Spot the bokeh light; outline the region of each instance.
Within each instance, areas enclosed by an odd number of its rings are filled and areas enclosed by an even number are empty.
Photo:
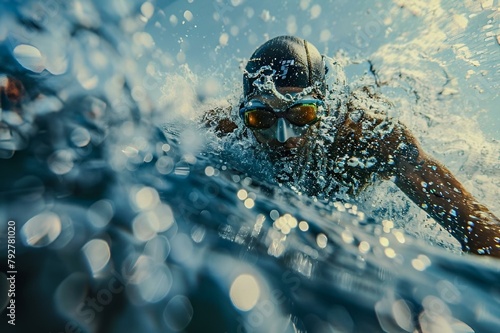
[[[235,278],[231,285],[229,295],[234,306],[238,309],[242,311],[250,311],[257,303],[259,299],[261,291],[261,287],[254,276],[250,274],[242,274]]]
[[[44,212],[37,215],[28,220],[21,229],[21,235],[22,239],[27,245],[35,247],[43,247],[52,243],[61,233],[61,220],[57,214],[50,212]]]
[[[93,239],[85,244],[82,248],[84,254],[91,271],[94,276],[97,276],[101,270],[103,270],[109,262],[111,257],[110,249],[108,244],[106,241],[99,239]]]

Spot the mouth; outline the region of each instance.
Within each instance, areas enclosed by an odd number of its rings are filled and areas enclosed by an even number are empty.
[[[284,143],[285,147],[286,147],[289,149],[297,148],[301,147],[304,143],[305,141],[303,138],[299,137],[295,138],[291,138]]]
[[[270,148],[271,154],[275,156],[280,158],[291,157],[296,156],[298,152],[300,147],[304,146],[304,139],[297,137],[293,137],[282,143],[276,140],[273,140],[266,143],[266,145]]]
[[[286,140],[288,141],[282,142],[277,141],[279,140],[274,139],[268,142],[267,143],[268,146],[272,148],[283,149],[290,150],[296,148],[298,148],[303,145],[304,139],[302,138],[297,137],[293,137]]]

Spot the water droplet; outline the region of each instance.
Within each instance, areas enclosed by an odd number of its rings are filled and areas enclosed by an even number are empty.
[[[74,145],[78,147],[84,147],[90,143],[91,138],[89,133],[88,130],[82,127],[76,127],[72,132],[70,138]]]
[[[54,300],[60,312],[69,315],[75,311],[78,303],[76,300],[84,300],[87,295],[88,289],[88,279],[87,274],[81,272],[77,272],[70,275],[60,283],[56,290],[54,294]]]
[[[395,320],[398,326],[402,328],[405,331],[410,332],[414,331],[413,315],[411,310],[405,300],[399,299],[392,304],[392,313]]]
[[[260,17],[264,22],[268,22],[272,20],[272,17],[269,11],[270,10],[263,10]]]
[[[322,10],[320,5],[316,4],[312,6],[310,11],[311,15],[310,19],[313,20],[319,17],[321,13]]]
[[[248,198],[244,201],[245,208],[250,209],[254,207],[255,206],[255,202],[254,199]]]
[[[156,237],[148,241],[144,249],[144,254],[159,262],[165,261],[168,256],[170,252],[170,244],[168,240],[165,236],[156,236]]]
[[[305,221],[301,221],[298,225],[300,230],[304,232],[308,231],[309,229],[309,224]]]
[[[205,169],[205,175],[209,177],[210,177],[214,176],[215,172],[215,169],[211,166],[207,166]]]
[[[149,274],[139,283],[138,288],[141,296],[143,300],[150,303],[154,303],[158,302],[166,297],[172,286],[173,278],[171,273],[169,269],[165,264],[151,266],[150,274]]]
[[[396,253],[393,249],[388,247],[384,251],[384,253],[387,257],[392,259],[396,257]]]
[[[190,173],[190,167],[188,163],[184,162],[180,161],[182,162],[178,162],[175,166],[174,174],[181,177],[187,177]]]
[[[242,189],[240,189],[237,193],[237,195],[238,199],[243,200],[245,200],[248,196],[248,194],[246,190]]]
[[[155,166],[157,170],[160,174],[165,175],[169,174],[173,171],[174,167],[174,161],[171,157],[167,156],[161,156],[157,161],[155,165]]]
[[[138,256],[134,252],[125,259],[121,270],[123,278],[124,276],[128,283],[136,285],[143,281],[149,275],[154,262],[150,256],[146,255],[142,255]]]
[[[193,19],[193,15],[191,11],[187,10],[186,10],[183,15],[184,17],[187,21],[191,21]]]
[[[260,286],[255,277],[249,274],[242,274],[237,277],[233,282],[230,289],[230,296],[231,300],[235,307],[242,311],[248,311],[252,309],[257,303],[260,296]]]
[[[352,167],[355,167],[359,165],[359,161],[358,158],[354,157],[351,157],[347,162],[348,165]]]
[[[13,55],[20,64],[27,69],[32,71],[38,73],[42,72],[45,68],[45,64],[44,59],[40,51],[35,47],[30,45],[22,44],[15,47],[13,51]]]
[[[167,305],[163,313],[163,317],[165,321],[169,328],[176,332],[183,331],[188,325],[191,321],[193,317],[194,311],[192,306],[188,298],[181,295],[177,295],[170,300]]]
[[[143,241],[147,241],[155,237],[159,228],[159,221],[158,217],[155,213],[151,212],[142,212],[134,218],[132,224],[132,228],[134,235],[138,240]]]
[[[219,44],[222,46],[226,46],[228,44],[229,40],[229,35],[226,33],[222,33],[219,38]]]
[[[353,122],[358,123],[361,119],[364,114],[364,111],[360,109],[358,110],[353,110],[353,111],[349,113],[349,117]]]
[[[404,234],[400,231],[393,231],[393,233],[399,243],[404,244],[406,241]]]
[[[148,19],[149,19],[153,16],[155,9],[153,4],[150,3],[152,2],[146,2],[142,4],[140,10],[141,8],[141,13]]]
[[[91,224],[98,228],[102,228],[107,225],[114,215],[114,209],[111,201],[107,200],[101,200],[96,202],[90,206],[87,212],[87,217]]]
[[[158,192],[152,187],[145,186],[139,189],[131,192],[132,196],[131,200],[139,210],[145,210],[154,208],[158,205],[160,201]]]
[[[413,259],[411,262],[414,269],[418,270],[419,271],[424,271],[426,268],[425,264],[419,259]]]
[[[161,232],[165,231],[169,229],[174,225],[175,221],[174,215],[172,210],[170,206],[162,203],[157,207],[154,211],[159,218],[159,223],[157,231]]]
[[[174,15],[172,14],[169,18],[170,25],[171,24],[174,28],[178,23],[178,18]]]
[[[369,243],[365,241],[361,241],[358,247],[359,251],[364,254],[368,252],[370,249],[370,245]]]
[[[379,240],[379,242],[382,246],[387,247],[389,246],[390,242],[388,238],[384,237],[380,237]]]
[[[384,220],[383,219],[382,224],[384,228],[384,230],[386,233],[390,232],[391,229],[394,228],[394,222],[391,220]]]
[[[316,238],[316,242],[318,246],[319,247],[323,249],[326,248],[328,239],[326,235],[322,233],[319,233]]]
[[[298,223],[297,219],[293,216],[290,214],[285,214],[284,216],[286,224],[292,229],[297,227]]]
[[[48,159],[49,169],[50,167],[51,171],[58,175],[62,175],[66,174],[72,170],[74,166],[74,155],[72,150],[66,149],[55,151]]]
[[[429,267],[432,263],[430,259],[425,255],[421,255],[423,254],[419,255],[418,255],[417,259],[418,259],[427,267]]]
[[[205,237],[206,231],[205,227],[201,225],[197,226],[196,226],[191,229],[191,237],[193,241],[197,243],[201,243]]]
[[[82,250],[84,253],[91,270],[94,276],[98,274],[107,264],[111,257],[109,245],[104,240],[98,239],[93,239],[85,244],[82,248]]]
[[[377,159],[375,157],[372,157],[368,158],[365,164],[366,169],[371,167],[377,163]]]
[[[26,244],[35,247],[43,247],[52,243],[61,233],[61,222],[59,216],[51,212],[44,212],[32,218],[25,223],[21,230],[21,237]]]

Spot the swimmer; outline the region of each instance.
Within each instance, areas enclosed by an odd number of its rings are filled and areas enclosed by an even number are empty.
[[[416,204],[424,210],[460,242],[463,251],[481,255],[500,257],[500,220],[470,194],[448,169],[423,151],[416,138],[400,123],[380,114],[348,105],[342,111],[340,105],[332,106],[326,103],[328,90],[326,76],[328,69],[325,59],[311,43],[293,36],[280,36],[267,41],[254,52],[246,65],[243,77],[243,99],[239,109],[240,122],[276,163],[283,159],[295,164],[292,171],[280,178],[285,181],[302,182],[304,189],[312,189],[315,195],[321,195],[323,191],[340,191],[345,188],[348,195],[356,196],[375,179],[391,180]],[[223,135],[235,131],[238,127],[237,122],[231,120],[231,115],[219,109],[205,114],[206,125],[214,126],[217,133]],[[320,183],[315,178],[325,175],[327,179]],[[330,136],[321,136],[325,129],[331,130]]]

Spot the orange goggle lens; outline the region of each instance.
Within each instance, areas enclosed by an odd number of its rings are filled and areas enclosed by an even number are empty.
[[[298,104],[294,105],[285,111],[283,112],[275,112],[269,108],[262,108],[248,109],[244,110],[243,115],[244,121],[246,126],[257,129],[264,129],[272,127],[276,122],[278,118],[284,118],[294,125],[299,126],[304,126],[310,124],[318,119],[318,106],[313,103],[306,103],[302,104]]]

